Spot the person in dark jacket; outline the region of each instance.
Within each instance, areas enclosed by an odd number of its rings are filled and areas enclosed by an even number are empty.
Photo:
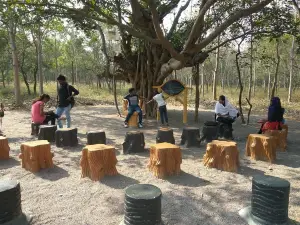
[[[65,114],[67,128],[70,128],[71,124],[71,120],[70,111],[72,107],[72,98],[80,93],[79,92],[78,90],[77,90],[72,86],[67,83],[66,78],[65,76],[61,75],[60,74],[57,78],[57,82],[59,83],[58,88],[58,106],[56,112],[56,113],[59,117],[63,114]],[[59,128],[62,128],[63,126],[61,121],[59,119],[58,124]]]

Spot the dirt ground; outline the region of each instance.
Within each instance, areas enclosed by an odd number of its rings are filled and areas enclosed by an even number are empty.
[[[140,183],[148,183],[158,186],[162,191],[162,217],[165,225],[247,225],[237,214],[240,209],[250,204],[251,196],[251,180],[254,175],[264,174],[277,176],[288,180],[291,184],[289,215],[292,220],[300,222],[300,141],[299,137],[300,129],[300,122],[294,121],[288,121],[289,128],[288,149],[286,153],[278,153],[276,163],[271,166],[273,170],[269,170],[270,163],[259,161],[251,161],[244,156],[246,138],[248,134],[257,132],[255,121],[261,117],[252,115],[252,126],[242,126],[238,120],[234,126],[234,134],[239,147],[241,166],[237,174],[205,168],[202,163],[202,159],[205,152],[205,145],[201,144],[200,148],[188,149],[182,148],[183,158],[181,175],[172,177],[165,180],[156,179],[147,169],[149,152],[135,155],[122,155],[122,145],[127,129],[122,126],[123,118],[117,117],[114,106],[91,106],[87,107],[76,107],[72,113],[72,126],[78,128],[79,132],[78,136],[80,145],[75,148],[57,148],[52,144],[52,150],[55,154],[54,160],[55,168],[43,170],[35,175],[21,168],[18,156],[20,152],[20,144],[34,139],[30,136],[30,113],[26,111],[7,111],[3,123],[4,132],[9,139],[11,150],[11,159],[7,161],[0,161],[0,179],[16,179],[20,181],[22,189],[22,203],[23,211],[29,212],[33,217],[33,225],[119,225],[123,215],[123,209],[124,189],[130,185]],[[104,178],[101,182],[93,182],[87,178],[81,179],[81,169],[79,164],[82,148],[86,142],[86,131],[104,129],[108,139],[108,144],[116,146],[118,163],[116,168],[121,173],[117,176]],[[180,110],[169,109],[170,124],[174,129],[176,142],[180,143],[182,114]],[[144,133],[147,148],[154,143],[157,129],[157,121],[145,121],[145,128],[141,129]],[[203,110],[200,113],[200,121],[212,120],[213,116],[212,112]],[[193,124],[193,114],[191,110],[189,124]],[[201,123],[197,126],[202,127]]]

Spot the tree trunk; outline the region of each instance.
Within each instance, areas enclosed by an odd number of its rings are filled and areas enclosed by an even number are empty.
[[[200,65],[199,64],[195,66],[194,80],[196,88],[195,99],[195,110],[194,121],[197,122],[199,121],[198,115],[199,113],[200,94],[199,85],[200,78],[199,67]]]
[[[250,102],[251,100],[252,93],[253,81],[253,38],[251,34],[250,47],[250,70],[249,79],[249,83],[248,98]]]
[[[37,92],[37,78],[38,68],[38,64],[37,61],[33,72],[34,83],[33,86],[33,91],[36,96]]]
[[[268,68],[268,98],[270,98],[271,90],[271,75],[270,68]]]
[[[19,80],[19,63],[17,50],[16,43],[16,39],[15,41],[16,35],[16,28],[14,22],[12,18],[10,18],[9,25],[9,36],[12,53],[13,64],[14,78],[14,86],[16,105],[19,106],[20,106],[22,102],[21,101],[20,78]]]
[[[237,71],[238,77],[238,81],[240,89],[239,94],[239,108],[241,119],[243,124],[245,124],[245,121],[243,113],[242,104],[243,85],[242,81],[240,68],[239,61],[239,55],[241,54],[240,47],[240,46],[244,40],[243,38],[240,43],[238,45],[238,49],[237,51],[235,60],[236,64]]]
[[[43,67],[42,63],[43,65],[42,50],[42,42],[41,31],[40,22],[39,24],[38,31],[38,35],[37,39],[38,43],[38,65],[39,81],[39,94],[42,95],[43,93]]]
[[[276,59],[277,57],[276,64],[276,68],[275,73],[274,80],[272,88],[271,97],[272,99],[275,95],[275,91],[277,86],[278,76],[280,61],[279,46],[279,40],[276,40]]]
[[[1,71],[2,77],[2,82],[3,88],[7,87],[5,85],[5,78],[4,71]]]
[[[26,71],[24,69],[25,51],[25,49],[23,49],[22,56],[21,64],[20,67],[21,73],[23,77],[23,79],[27,89],[28,95],[31,95],[31,92],[29,84],[27,77]]]
[[[254,61],[253,70],[253,97],[255,97],[256,87],[256,66]]]
[[[290,68],[289,83],[288,98],[288,102],[291,102],[292,96],[292,88],[293,74],[293,70],[294,54],[294,49],[295,41],[295,37],[293,36],[291,49],[290,54]]]
[[[215,67],[213,78],[213,99],[216,100],[217,100],[217,77],[219,68],[220,54],[220,48],[217,48],[216,54],[216,58]],[[218,46],[220,42],[220,35],[218,38]]]
[[[201,84],[202,90],[201,88],[202,92],[202,96],[204,99],[204,64],[205,66],[204,62],[202,65],[201,74]]]
[[[75,80],[74,75],[74,64],[73,59],[71,64],[72,70],[72,74],[71,72],[72,80],[72,85],[74,85],[74,78]]]

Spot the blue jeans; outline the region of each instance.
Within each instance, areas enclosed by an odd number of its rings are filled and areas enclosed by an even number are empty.
[[[69,106],[65,107],[59,107],[56,109],[56,113],[60,118],[64,112],[65,115],[66,117],[66,122],[67,128],[70,128],[71,124],[70,109],[71,111],[71,103]],[[59,128],[63,128],[62,121],[60,120],[58,120],[58,124]]]
[[[168,118],[166,105],[162,105],[164,106],[160,106],[159,109],[160,116],[161,120],[161,123],[164,124],[164,122],[168,123]]]
[[[139,123],[142,123],[142,111],[140,107],[138,106],[129,106],[128,108],[128,112],[127,116],[125,120],[125,122],[128,122],[130,118],[133,114],[135,112],[137,112],[139,117]]]

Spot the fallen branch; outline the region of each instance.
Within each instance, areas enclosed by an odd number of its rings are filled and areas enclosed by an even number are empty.
[[[247,125],[249,125],[250,116],[252,108],[252,105],[248,99],[249,98],[246,98],[247,102],[248,103],[250,107],[248,112]]]

